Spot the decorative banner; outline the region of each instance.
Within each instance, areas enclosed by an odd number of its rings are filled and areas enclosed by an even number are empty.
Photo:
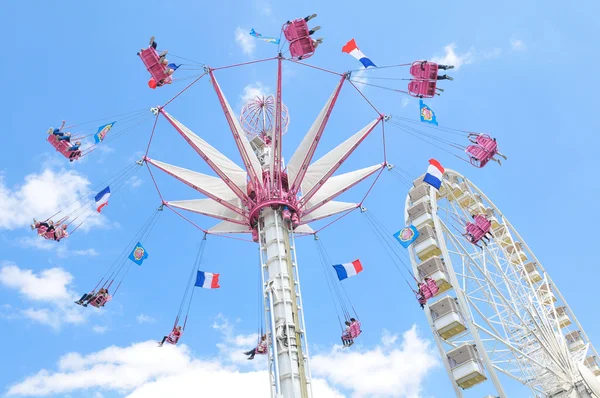
[[[402,229],[393,235],[399,242],[404,248],[407,248],[418,238],[419,234],[418,230],[412,224]]]

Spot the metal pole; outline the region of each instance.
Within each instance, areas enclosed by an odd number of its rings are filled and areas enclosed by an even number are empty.
[[[298,323],[299,317],[298,311],[293,300],[292,289],[295,293],[295,284],[293,272],[290,275],[288,263],[291,259],[286,251],[284,238],[290,231],[284,226],[281,210],[266,207],[262,210],[259,221],[264,231],[264,246],[266,250],[266,268],[271,310],[269,315],[271,324],[274,328],[273,333],[273,345],[278,345],[276,366],[278,367],[276,374],[280,385],[282,398],[307,398],[307,382],[305,372],[300,372],[299,360],[303,358],[302,347],[296,336],[300,332]]]

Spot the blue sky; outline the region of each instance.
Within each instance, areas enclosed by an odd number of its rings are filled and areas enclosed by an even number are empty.
[[[404,63],[420,58],[449,57],[463,64],[450,73],[456,80],[444,83],[444,95],[428,101],[441,125],[495,134],[508,161],[478,170],[437,149],[388,126],[387,131],[388,160],[417,177],[432,156],[471,179],[494,201],[526,240],[557,284],[593,342],[600,338],[600,328],[593,303],[582,293],[582,280],[596,271],[587,244],[594,237],[597,215],[592,204],[598,191],[592,181],[595,162],[592,149],[599,141],[589,122],[598,103],[593,86],[580,70],[600,62],[595,51],[597,3],[585,2],[576,7],[552,1],[544,7],[514,0],[492,5],[475,1],[427,6],[378,0],[359,4],[305,1],[301,6],[283,5],[267,0],[253,0],[240,4],[236,2],[137,1],[84,4],[70,0],[58,6],[10,3],[3,8],[3,84],[0,104],[4,114],[5,142],[0,148],[0,262],[12,272],[0,285],[0,335],[5,342],[0,377],[2,394],[18,383],[23,394],[89,397],[145,396],[153,380],[157,389],[174,381],[193,383],[193,372],[226,377],[223,369],[239,369],[241,384],[263,386],[267,376],[259,376],[263,362],[247,365],[238,353],[258,329],[257,252],[253,244],[209,236],[203,268],[223,274],[220,291],[197,290],[182,347],[155,353],[149,340],[156,340],[170,330],[202,234],[172,212],[164,211],[153,234],[143,243],[151,255],[143,267],[132,269],[115,300],[101,312],[69,306],[72,296],[91,289],[160,202],[146,168],[112,197],[102,217],[61,244],[63,250],[36,240],[26,225],[37,210],[53,203],[55,189],[66,202],[78,188],[98,185],[144,154],[152,126],[150,111],[145,123],[73,165],[56,155],[45,141],[47,129],[66,118],[69,125],[163,104],[185,86],[186,81],[153,91],[146,87],[147,73],[135,54],[155,34],[160,47],[186,58],[216,66],[275,56],[275,46],[258,41],[245,44],[236,39],[236,29],[276,36],[284,21],[317,12],[324,42],[310,62],[339,72],[361,66],[339,49],[351,37],[377,65]],[[334,354],[331,347],[338,342],[339,331],[312,238],[299,239],[299,257],[309,339],[315,360],[312,371],[330,396],[402,396],[449,397],[450,383],[421,339],[431,340],[431,332],[400,275],[391,265],[360,214],[354,213],[320,234],[333,261],[363,260],[366,272],[345,284],[366,330],[352,354]],[[284,142],[287,160],[336,84],[335,76],[286,64],[284,101],[290,109],[291,125]],[[208,80],[202,80],[169,107],[170,113],[235,161],[240,160]],[[376,116],[349,85],[344,91],[317,153],[323,154]],[[275,89],[275,63],[218,72],[217,77],[232,106],[239,110],[246,92]],[[385,172],[364,205],[392,232],[402,226],[406,187]],[[332,372],[327,357],[344,361],[372,358],[399,373],[382,392],[369,389],[368,382],[347,381]],[[164,120],[160,120],[150,157],[206,172],[206,167]],[[418,99],[370,87],[363,91],[383,113],[418,119]],[[381,135],[373,134],[344,170],[371,165],[381,161]],[[156,172],[167,200],[195,198],[194,191]],[[134,357],[171,364],[178,374],[132,364]],[[137,377],[103,379],[97,373],[110,364]],[[343,196],[343,200],[358,201],[368,186],[362,185]],[[424,361],[417,375],[401,366],[412,361]],[[380,76],[404,77],[405,71],[391,70]],[[557,237],[558,228],[572,228],[577,232]],[[204,228],[215,221],[193,216]],[[179,70],[177,76],[190,76],[198,72]],[[87,376],[100,382],[74,382]],[[72,380],[61,385],[57,373]]]

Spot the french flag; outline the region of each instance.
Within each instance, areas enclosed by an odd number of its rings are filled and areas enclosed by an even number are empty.
[[[219,282],[219,278],[220,274],[198,271],[195,286],[210,289],[220,288]]]
[[[97,212],[99,212],[100,213],[102,208],[108,205],[108,200],[111,194],[110,189],[108,186],[100,192],[95,196],[95,201]]]
[[[445,170],[441,164],[435,159],[430,159],[429,162],[430,164],[427,170],[427,172],[423,180],[425,182],[429,184],[435,188],[439,190],[441,186],[443,174],[444,174]]]
[[[362,265],[359,259],[358,259],[350,263],[341,264],[333,266],[337,274],[340,281],[349,277],[354,276],[361,272],[363,269]]]
[[[355,58],[362,63],[365,68],[376,67],[376,65],[360,51],[356,44],[355,39],[351,39],[342,49],[343,52],[347,53]]]

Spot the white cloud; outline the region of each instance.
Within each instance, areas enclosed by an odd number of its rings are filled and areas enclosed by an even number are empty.
[[[369,351],[351,350],[343,350],[340,345],[335,347],[327,354],[321,354],[313,355],[311,366],[313,374],[318,374],[324,377],[335,385],[351,389],[355,398],[378,396],[376,397],[419,397],[426,374],[439,363],[436,355],[431,348],[429,342],[422,339],[418,336],[415,325],[403,334],[400,346],[395,346],[396,338],[385,331],[382,340],[382,344]]]
[[[64,395],[90,389],[113,390],[120,393],[129,392],[128,398],[161,398],[167,396],[176,396],[182,398],[198,396],[198,386],[202,385],[202,395],[210,397],[234,397],[263,398],[270,395],[267,371],[251,371],[245,372],[216,360],[194,358],[186,345],[157,347],[155,341],[147,341],[126,347],[112,346],[85,356],[78,353],[69,353],[60,358],[57,371],[41,370],[37,373],[8,388],[7,396],[42,396],[58,394]],[[329,385],[324,379],[315,378],[313,382],[314,396],[322,398],[343,398],[344,396]]]
[[[96,325],[92,327],[92,331],[99,334],[104,334],[107,330],[108,332],[108,326]]]
[[[135,175],[130,178],[129,177],[128,183],[130,186],[130,187],[134,189],[140,187],[142,184],[143,182],[144,181]]]
[[[69,210],[82,208],[82,204],[76,200],[88,193],[90,182],[85,176],[73,170],[53,168],[47,168],[40,173],[29,174],[24,179],[23,183],[11,189],[6,186],[4,175],[0,175],[0,229],[13,229],[29,225],[34,217],[40,219],[53,214],[68,205],[68,209],[64,209],[66,214]],[[104,218],[97,213],[92,212],[80,229],[88,229],[95,226],[103,225]],[[86,218],[87,214],[80,215],[80,219]]]
[[[139,324],[151,323],[155,323],[155,318],[148,316],[144,314],[141,314],[137,316],[136,319]]]
[[[403,98],[401,101],[401,106],[404,108],[406,108],[410,102],[408,98]]]
[[[263,84],[261,81],[257,81],[256,83],[247,85],[245,86],[241,95],[240,94],[241,105],[243,106],[248,102],[254,100],[255,97],[267,96],[271,94],[271,89]]]
[[[15,241],[20,246],[26,248],[33,248],[46,251],[55,251],[59,258],[65,258],[71,256],[77,256],[94,257],[100,255],[96,250],[92,248],[76,250],[68,250],[68,241],[62,241],[59,243],[49,240],[44,239],[38,236],[24,237]]]
[[[161,398],[166,396],[191,397],[197,396],[197,386],[202,384],[202,393],[206,396],[242,396],[250,398],[262,398],[269,395],[268,373],[263,370],[246,370],[219,354],[216,359],[196,358],[185,344],[158,348],[153,340],[122,347],[112,346],[91,354],[68,353],[60,358],[55,371],[43,369],[8,388],[7,396],[38,396],[74,393],[84,390],[116,391],[131,398]],[[401,345],[396,346],[396,338],[388,332],[384,332],[381,345],[369,350],[360,350],[360,342],[350,350],[343,350],[338,345],[327,352],[314,355],[312,360],[313,390],[314,396],[321,398],[342,398],[346,396],[340,390],[348,391],[355,398],[371,396],[383,397],[419,397],[425,373],[438,364],[437,360],[428,343],[420,338],[414,328],[404,333]],[[219,316],[213,326],[228,336],[223,342],[244,345],[255,341],[254,336],[249,340],[244,336],[231,335],[233,328],[226,318]]]
[[[95,249],[91,248],[87,249],[81,250],[75,250],[71,252],[72,254],[80,256],[93,257],[98,256],[99,254]]]
[[[246,55],[252,55],[255,49],[256,45],[255,39],[249,35],[249,30],[242,28],[238,26],[235,31],[235,40],[242,50]]]
[[[69,289],[73,276],[61,268],[54,268],[43,270],[38,273],[28,269],[22,269],[13,264],[5,264],[0,270],[0,284],[17,291],[28,300],[35,303],[35,307],[30,307],[19,311],[20,315],[34,321],[51,327],[56,330],[60,329],[63,323],[72,324],[80,324],[85,322],[85,314],[80,306],[76,306],[73,302],[77,294]]]
[[[455,51],[456,47],[455,43],[450,43],[444,47],[445,54],[442,56],[434,56],[431,60],[436,63],[446,65],[454,65],[455,69],[459,69],[463,65],[471,64],[474,59],[474,52],[475,51],[471,50],[465,53],[459,54]]]
[[[60,268],[54,268],[43,270],[38,275],[34,274],[32,270],[23,270],[15,265],[10,264],[3,266],[0,270],[0,283],[10,288],[17,290],[23,295],[32,300],[37,301],[49,301],[70,299],[70,295],[66,287],[72,282],[73,278],[71,274]]]
[[[510,44],[512,49],[518,51],[522,51],[526,50],[526,46],[525,43],[521,40],[514,37],[510,39]]]

